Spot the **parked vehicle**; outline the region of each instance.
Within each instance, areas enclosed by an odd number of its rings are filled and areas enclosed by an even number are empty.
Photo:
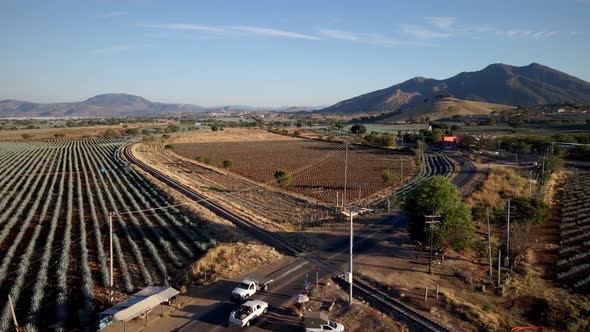
[[[331,331],[344,332],[344,327],[342,324],[329,320],[327,314],[320,312],[310,312],[305,314],[304,319],[305,332],[316,332]]]
[[[250,325],[251,321],[261,316],[266,313],[268,309],[268,305],[266,302],[255,300],[250,300],[241,305],[239,309],[231,312],[229,319],[229,324],[241,327],[246,327]]]
[[[249,298],[258,291],[263,290],[265,291],[268,290],[269,284],[273,282],[273,278],[263,283],[262,283],[257,280],[248,278],[241,281],[236,288],[233,289],[232,294],[232,299],[241,301],[245,300]]]

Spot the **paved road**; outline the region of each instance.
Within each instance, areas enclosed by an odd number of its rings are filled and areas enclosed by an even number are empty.
[[[460,165],[460,169],[458,173],[451,180],[453,184],[460,188],[467,186],[477,175],[478,171],[474,163],[468,159],[464,157],[455,155],[448,155],[448,157],[456,161]]]
[[[301,331],[298,321],[289,308],[292,304],[291,297],[301,292],[306,278],[311,282],[315,282],[315,273],[313,269],[316,264],[307,257],[293,257],[250,275],[262,279],[271,278],[275,280],[268,292],[262,292],[254,295],[253,298],[268,302],[270,306],[268,314],[253,324],[250,331]],[[221,281],[214,285],[195,291],[190,303],[181,309],[171,312],[168,316],[152,322],[144,331],[231,331],[240,329],[225,327],[230,313],[237,306],[228,300],[231,290],[236,285],[230,281]],[[406,220],[395,211],[392,215],[386,217],[361,219],[355,222],[355,252],[361,253],[366,251],[370,251],[373,246],[389,236],[395,227],[404,227]],[[332,265],[336,271],[348,271],[349,265],[348,245],[349,241],[347,224],[342,224],[327,236],[323,249],[308,254]],[[320,280],[330,274],[322,269],[319,276]]]

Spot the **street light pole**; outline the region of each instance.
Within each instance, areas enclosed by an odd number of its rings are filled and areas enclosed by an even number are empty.
[[[353,303],[352,302],[353,294],[353,235],[353,216],[352,207],[349,208],[350,218],[350,270],[349,291],[349,304]]]
[[[346,198],[347,184],[347,180],[348,152],[348,143],[349,142],[345,143],[345,161],[344,180],[344,188],[343,193],[342,204],[343,210],[345,207]]]
[[[108,220],[109,222],[109,240],[110,262],[110,275],[109,296],[109,300],[112,305],[113,302],[113,288],[114,290],[113,283],[114,280],[113,275],[113,223],[112,225],[113,219],[113,212],[109,212]]]

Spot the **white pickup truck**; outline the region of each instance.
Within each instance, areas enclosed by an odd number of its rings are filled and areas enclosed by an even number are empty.
[[[249,326],[251,321],[261,316],[266,313],[268,309],[268,305],[266,302],[255,300],[250,300],[241,305],[239,309],[231,312],[229,319],[229,324],[241,327],[245,327]]]
[[[232,299],[234,300],[241,301],[245,300],[249,298],[258,291],[262,290],[266,291],[268,288],[270,286],[268,285],[274,281],[271,279],[263,283],[262,283],[255,279],[250,279],[248,278],[241,281],[238,286],[233,289],[232,294]]]
[[[320,332],[329,331],[340,332],[344,332],[344,327],[342,324],[331,321],[325,313],[321,312],[307,312],[304,317],[304,324],[306,332]]]

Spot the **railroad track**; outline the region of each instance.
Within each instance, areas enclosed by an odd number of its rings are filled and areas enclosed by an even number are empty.
[[[346,282],[341,272],[334,268],[333,264],[314,257],[304,250],[290,243],[279,236],[269,231],[262,229],[256,225],[214,201],[208,199],[184,184],[182,184],[136,158],[132,155],[130,147],[136,143],[130,143],[122,148],[121,152],[125,159],[192,200],[205,207],[217,215],[233,223],[238,227],[255,236],[260,240],[277,248],[291,255],[303,257],[322,267],[326,271],[335,277],[339,278],[341,282]],[[405,320],[419,328],[423,331],[429,331],[446,332],[451,330],[423,315],[397,299],[394,298],[359,278],[355,276],[353,286],[357,294],[361,293],[365,299],[377,304],[379,306],[395,312]]]

